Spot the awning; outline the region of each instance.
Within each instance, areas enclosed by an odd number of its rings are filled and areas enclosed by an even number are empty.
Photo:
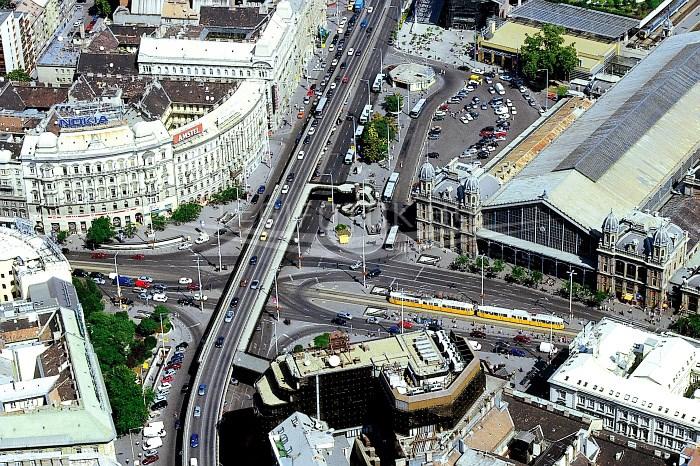
[[[632,301],[634,298],[633,294],[629,293],[625,293],[622,297],[622,300],[627,301]]]

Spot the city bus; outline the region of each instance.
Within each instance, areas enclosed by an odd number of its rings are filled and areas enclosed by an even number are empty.
[[[398,182],[399,174],[398,172],[393,172],[390,176],[388,180],[385,188],[383,194],[383,201],[388,202],[392,199],[396,186]]]
[[[384,78],[384,74],[382,73],[378,73],[375,77],[372,87],[372,91],[376,93],[380,92],[382,87],[382,83]]]
[[[384,249],[390,251],[394,250],[394,247],[396,240],[399,228],[398,225],[393,225],[390,229],[387,235],[386,240],[384,245]]]
[[[410,117],[413,118],[418,118],[420,115],[426,103],[426,99],[420,99],[415,105],[410,112]]]
[[[368,122],[373,110],[371,105],[365,105],[359,120],[360,123],[363,124]]]
[[[327,99],[326,97],[322,97],[319,101],[315,109],[315,116],[319,118],[322,117],[327,103]]]

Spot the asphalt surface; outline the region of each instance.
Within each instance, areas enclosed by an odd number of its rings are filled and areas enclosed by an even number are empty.
[[[293,208],[301,201],[302,189],[316,168],[316,155],[321,153],[336,123],[336,115],[340,112],[348,85],[341,84],[334,97],[329,100],[325,113],[308,145],[288,149],[288,162],[281,177],[271,177],[280,181],[271,193],[272,202],[278,198],[283,202],[280,210],[272,210],[269,204],[265,209],[265,214],[260,216],[259,222],[265,223],[269,212],[274,223],[267,229],[268,239],[262,242],[257,234],[260,228],[247,239],[247,245],[239,266],[240,271],[232,276],[218,304],[214,320],[221,320],[234,295],[240,299],[237,311],[232,323],[215,322],[212,328],[217,329],[215,336],[224,336],[224,348],[208,351],[204,350],[201,363],[195,379],[195,384],[207,384],[206,395],[199,396],[193,391],[192,398],[186,409],[186,417],[183,432],[183,449],[182,464],[188,465],[190,457],[196,457],[202,465],[216,465],[218,461],[217,427],[222,411],[225,391],[229,383],[228,374],[237,348],[241,342],[248,316],[246,311],[252,307],[257,297],[257,293],[270,291],[238,286],[245,279],[262,281],[263,275],[275,270],[277,265],[273,263],[276,251],[280,246],[278,241],[289,223],[295,221],[292,217]],[[388,13],[379,6],[373,14],[367,16],[374,32],[369,34],[359,27],[360,17],[346,45],[346,50],[351,47],[365,51],[371,47],[369,43],[371,38],[388,34],[388,30],[376,27],[382,16]],[[343,59],[349,63],[348,70],[334,70],[330,81],[336,74],[349,75],[351,85],[362,70],[359,64],[363,57],[347,56]],[[199,435],[199,447],[190,448],[191,434]],[[201,417],[192,417],[192,410],[197,403],[202,409]],[[284,195],[279,192],[283,184],[289,184],[289,193]],[[248,259],[254,256],[258,257],[256,265],[248,265]],[[302,147],[306,155],[301,159],[297,159],[297,153]],[[284,181],[290,173],[295,173],[294,181]],[[350,112],[357,113],[358,109],[350,108]],[[358,81],[357,85],[360,89],[364,83]],[[308,133],[308,126],[301,138]]]

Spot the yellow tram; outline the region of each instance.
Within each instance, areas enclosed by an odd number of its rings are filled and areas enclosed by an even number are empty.
[[[549,314],[533,314],[527,311],[515,309],[509,309],[492,306],[476,306],[470,303],[463,302],[449,299],[415,295],[391,291],[388,297],[389,303],[425,310],[467,316],[477,315],[482,318],[541,328],[560,330],[565,328],[563,319]]]

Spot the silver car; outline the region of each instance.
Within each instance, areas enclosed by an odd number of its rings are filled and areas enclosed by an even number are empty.
[[[201,415],[201,407],[199,406],[195,406],[194,413],[194,417],[200,417]]]

